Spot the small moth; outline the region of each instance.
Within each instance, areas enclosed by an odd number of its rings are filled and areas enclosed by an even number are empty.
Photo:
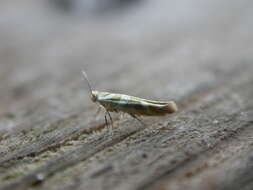
[[[102,92],[93,90],[86,74],[85,71],[82,71],[85,80],[87,81],[90,93],[91,93],[91,100],[98,103],[104,108],[106,112],[105,117],[106,124],[108,124],[107,121],[106,114],[108,114],[112,123],[113,123],[112,118],[110,114],[110,112],[122,112],[127,113],[131,116],[136,119],[144,125],[146,125],[137,116],[143,115],[144,116],[160,116],[168,114],[172,114],[178,110],[176,103],[173,101],[157,101],[149,100],[132,96],[122,94],[118,94],[106,92]]]

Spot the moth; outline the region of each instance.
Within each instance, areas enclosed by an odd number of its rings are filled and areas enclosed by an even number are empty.
[[[105,117],[106,126],[108,124],[106,115],[108,114],[109,117],[112,125],[113,121],[110,112],[121,112],[126,113],[133,117],[135,119],[136,119],[144,125],[146,124],[137,116],[162,116],[167,114],[171,114],[178,111],[177,104],[173,101],[157,101],[145,99],[127,95],[106,92],[102,92],[93,90],[90,83],[86,73],[82,71],[84,78],[87,82],[91,96],[91,100],[99,104],[104,108],[106,112]]]

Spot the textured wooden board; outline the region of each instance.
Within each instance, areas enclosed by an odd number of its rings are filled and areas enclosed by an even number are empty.
[[[196,1],[169,4],[161,0],[154,3],[147,1],[112,14],[102,16],[95,11],[82,21],[85,15],[60,13],[53,9],[46,9],[47,4],[39,3],[30,0],[23,4],[14,1],[3,3],[0,11],[2,16],[0,35],[0,77],[1,81],[0,92],[0,189],[134,189],[138,190],[147,189],[253,189],[252,156],[253,145],[253,74],[253,66],[252,25],[250,21],[250,1],[215,1],[203,3]],[[87,86],[82,82],[80,70],[85,68],[95,88],[99,90],[104,90],[160,100],[175,100],[179,106],[179,112],[165,117],[146,117],[142,119],[148,126],[144,127],[136,121],[126,116],[122,118],[115,114],[113,136],[108,132],[103,119],[103,113],[97,121],[93,117],[97,107],[91,102],[87,93]],[[196,13],[196,6],[201,9]]]

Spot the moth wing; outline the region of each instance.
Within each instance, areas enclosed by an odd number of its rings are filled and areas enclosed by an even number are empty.
[[[141,101],[153,104],[166,105],[170,102],[168,101],[158,101],[145,99],[136,97],[133,97],[133,99],[137,101]]]

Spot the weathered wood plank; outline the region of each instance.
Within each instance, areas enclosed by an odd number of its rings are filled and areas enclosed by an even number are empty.
[[[247,87],[252,83],[252,79],[248,79],[248,75],[246,75],[246,81],[241,82],[236,79],[235,84],[232,83],[227,87],[219,89],[225,92],[222,93],[218,91],[215,98],[212,93],[209,97],[205,97],[207,103],[203,103],[199,104],[200,108],[182,114],[181,118],[176,118],[177,124],[172,128],[181,128],[185,125],[184,130],[178,132],[179,134],[173,133],[169,130],[149,138],[146,146],[142,144],[137,146],[137,149],[131,149],[131,151],[143,151],[138,149],[143,147],[151,147],[151,149],[146,150],[145,155],[151,154],[150,160],[143,158],[141,158],[152,165],[148,164],[148,170],[153,164],[155,168],[149,174],[145,165],[141,168],[142,163],[136,161],[140,159],[139,154],[133,155],[133,159],[138,164],[134,167],[131,163],[128,167],[128,162],[132,163],[132,161],[127,159],[127,163],[115,164],[124,167],[120,169],[126,172],[125,167],[130,169],[130,171],[137,168],[141,171],[138,177],[132,176],[128,181],[124,177],[124,182],[128,189],[128,185],[136,185],[133,180],[142,178],[141,183],[149,183],[156,179],[154,176],[159,177],[177,166],[181,166],[184,161],[192,160],[191,158],[214,146],[224,139],[228,138],[232,134],[246,128],[251,127],[252,123],[246,115],[245,118],[241,118],[241,113],[246,105],[251,105],[250,102],[242,102],[252,95],[252,89]],[[21,188],[23,183],[27,185],[35,184],[38,180],[42,180],[40,177],[46,178],[59,170],[66,169],[66,167],[88,158],[93,155],[119,141],[114,139],[123,139],[120,137],[115,136],[104,144],[103,141],[95,141],[96,144],[86,145],[82,148],[66,154],[38,170],[33,174],[21,179],[18,184],[14,183],[11,189],[15,187]],[[173,146],[168,146],[166,149],[165,141],[172,135],[178,137],[176,146],[182,145],[181,150],[173,154],[173,157],[163,160],[169,152],[173,152]],[[134,127],[125,129],[125,132],[118,133],[121,135],[128,137],[132,130],[136,132],[139,129]],[[237,94],[240,98],[240,105],[232,94],[234,90],[242,92],[242,95],[238,93]],[[193,135],[184,135],[192,131],[197,132],[202,135],[194,140]],[[117,159],[110,163],[106,163],[105,166],[109,165],[113,166],[116,162],[123,161],[124,156],[117,155],[122,159]],[[202,131],[198,128],[203,124],[207,125],[211,131]],[[187,117],[193,123],[187,123],[190,127],[184,124]],[[214,118],[219,124],[213,123]],[[115,180],[117,176],[121,177],[118,173],[114,178]],[[203,111],[207,116],[203,117]],[[162,146],[161,150],[159,152],[159,146]],[[169,166],[164,165],[167,161]],[[237,108],[232,109],[233,106],[237,106]],[[90,152],[88,147],[91,147],[91,154]],[[104,174],[102,177],[108,178]],[[185,143],[189,141],[192,144]],[[142,188],[142,185],[136,189]],[[205,142],[207,137],[208,142]],[[92,177],[96,174],[91,174]],[[239,77],[243,79],[245,77]],[[240,110],[238,115],[238,110]],[[146,177],[143,173],[147,175]],[[96,186],[92,188],[97,188]]]

